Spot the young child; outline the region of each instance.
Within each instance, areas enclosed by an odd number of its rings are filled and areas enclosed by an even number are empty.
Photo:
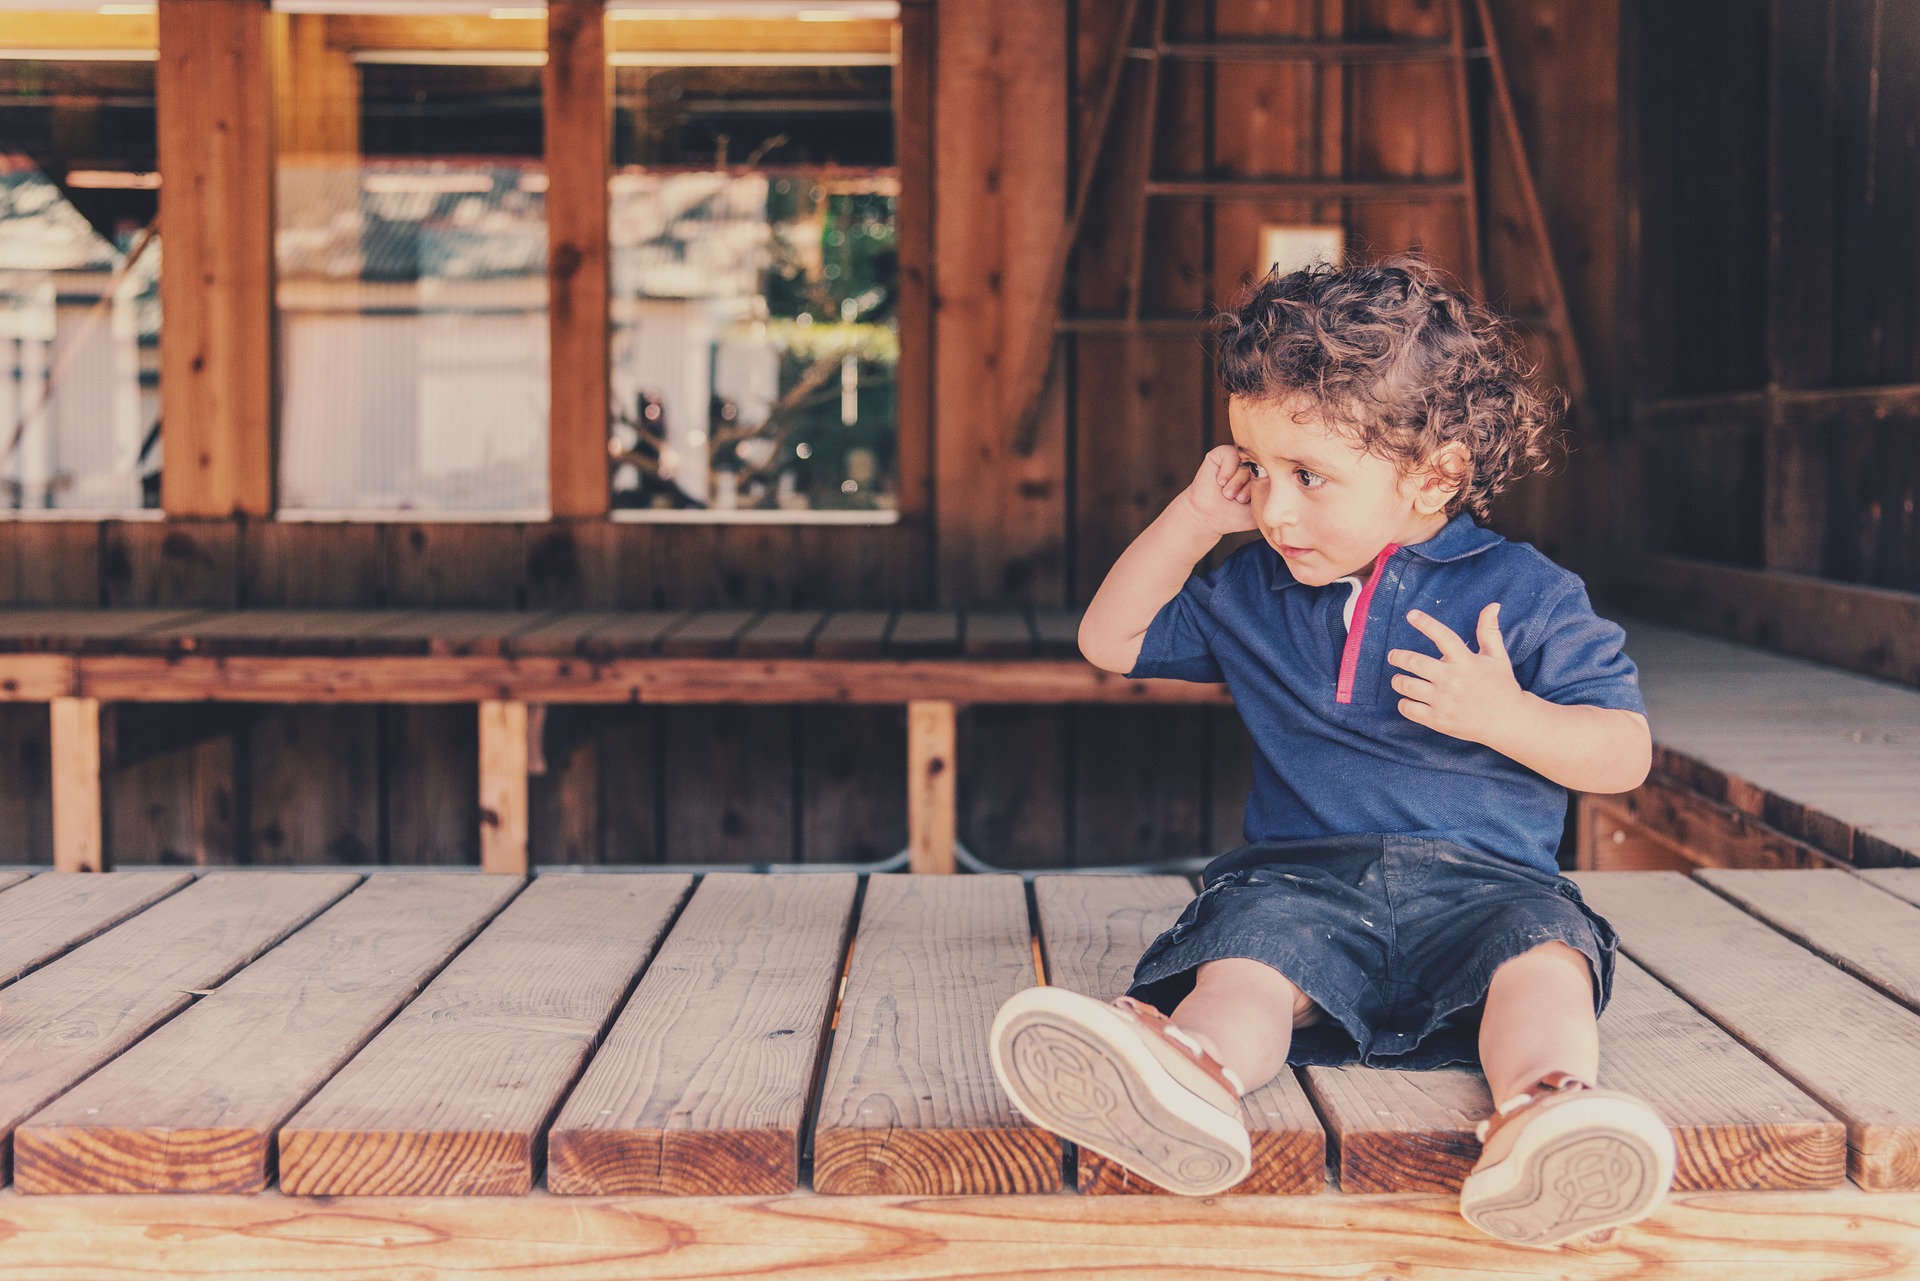
[[[1211,862],[1200,894],[1141,957],[1128,993],[1109,1004],[1047,986],[1016,994],[999,1012],[990,1041],[995,1074],[1026,1117],[1166,1188],[1199,1196],[1226,1190],[1247,1175],[1252,1160],[1238,1099],[1294,1063],[1430,1068],[1479,1058],[1497,1106],[1460,1204],[1466,1219],[1500,1239],[1542,1246],[1646,1216],[1670,1186],[1675,1155],[1667,1127],[1643,1101],[1596,1087],[1598,1014],[1610,993],[1616,935],[1556,869],[1569,789],[1608,794],[1634,789],[1650,770],[1651,737],[1621,629],[1595,615],[1579,578],[1477,523],[1493,494],[1543,461],[1554,407],[1535,391],[1501,324],[1417,257],[1269,275],[1220,324],[1219,366],[1234,444],[1209,451],[1192,483],[1120,557],[1091,603],[1079,632],[1082,651],[1097,666],[1131,676],[1226,682],[1256,744],[1244,846]],[[1207,575],[1188,576],[1224,535],[1260,533]]]

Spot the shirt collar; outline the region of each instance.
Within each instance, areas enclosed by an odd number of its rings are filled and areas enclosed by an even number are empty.
[[[1484,551],[1502,541],[1502,536],[1477,524],[1469,513],[1463,512],[1451,518],[1444,527],[1422,543],[1404,546],[1400,549],[1432,563],[1444,563],[1461,560]],[[1282,558],[1269,547],[1265,558],[1271,590],[1280,591],[1297,584]]]

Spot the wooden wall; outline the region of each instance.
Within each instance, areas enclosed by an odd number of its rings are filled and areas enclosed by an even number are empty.
[[[243,517],[155,522],[0,523],[0,604],[481,607],[490,608],[1083,604],[1127,541],[1183,486],[1226,422],[1196,333],[1082,335],[1063,342],[1034,433],[1017,431],[1011,389],[1017,353],[1043,315],[1042,278],[1085,149],[1121,6],[1106,0],[908,0],[902,29],[932,53],[930,78],[904,87],[902,103],[931,117],[921,138],[929,183],[904,269],[930,273],[929,331],[902,337],[919,351],[933,426],[924,464],[907,447],[910,518],[893,528],[630,526],[589,519],[532,524],[297,524]],[[833,860],[879,856],[905,844],[903,717],[889,709],[554,709],[533,791],[533,853],[540,862]],[[110,846],[119,860],[474,862],[474,715],[471,708],[284,708],[184,715],[173,709],[118,715],[110,729]],[[962,719],[961,836],[980,857],[1009,866],[1086,865],[1210,854],[1237,843],[1249,769],[1245,733],[1231,713],[1208,710],[975,708]],[[1221,178],[1446,178],[1489,149],[1484,110],[1465,139],[1446,64],[1365,67],[1169,63],[1152,117],[1156,175]],[[1187,316],[1230,298],[1255,265],[1261,223],[1342,220],[1352,246],[1375,253],[1418,245],[1465,277],[1482,268],[1497,299],[1519,311],[1538,308],[1541,277],[1497,170],[1475,220],[1461,203],[1427,200],[1151,201],[1142,226],[1124,165],[1108,156],[1096,182],[1068,294],[1085,311],[1120,308],[1135,238],[1143,244],[1142,311]],[[1612,0],[1497,0],[1492,7],[1601,412],[1590,430],[1600,443],[1617,393],[1613,119],[1619,12]],[[1455,7],[1444,0],[1171,0],[1171,30],[1180,37],[1447,37]],[[1598,445],[1555,477],[1529,483],[1501,505],[1502,528],[1567,558],[1603,544],[1611,496]],[[0,781],[0,810],[21,854],[44,857],[44,782],[23,769]],[[7,760],[35,758],[45,715],[0,718]],[[1144,104],[1123,95],[1117,129],[1139,133]]]

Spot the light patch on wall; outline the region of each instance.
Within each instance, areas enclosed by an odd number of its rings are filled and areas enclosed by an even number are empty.
[[[1260,234],[1260,260],[1263,270],[1277,267],[1283,275],[1315,263],[1339,264],[1344,252],[1344,231],[1341,226],[1263,224]]]

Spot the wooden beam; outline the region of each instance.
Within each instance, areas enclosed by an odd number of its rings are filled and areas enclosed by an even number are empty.
[[[479,703],[479,785],[481,862],[483,871],[524,875],[528,869],[528,723],[528,705],[522,701],[487,699]]]
[[[925,873],[953,873],[956,869],[956,706],[950,701],[916,700],[908,704],[908,771],[909,871]]]
[[[1881,678],[1920,686],[1920,594],[1848,584],[1780,570],[1759,570],[1672,556],[1638,556],[1627,562],[1610,583],[1612,598],[1626,612]]]
[[[99,872],[105,870],[100,780],[101,746],[99,701],[91,698],[59,697],[50,702],[53,801],[52,816],[55,870],[67,872]]]
[[[549,418],[550,506],[555,517],[598,517],[608,510],[609,302],[609,175],[611,127],[611,86],[607,63],[607,18],[601,0],[554,0],[547,8],[547,59],[543,74],[548,185],[546,204],[549,233],[550,414]]]
[[[269,515],[273,506],[272,302],[274,150],[268,7],[257,0],[159,0],[156,81],[158,159],[163,177],[159,206],[166,265],[159,288],[168,328],[161,351],[164,389],[162,506],[169,516]]]
[[[892,33],[897,59],[894,81],[896,160],[901,180],[896,215],[899,362],[897,368],[896,450],[899,511],[905,519],[927,518],[932,513],[934,490],[932,469],[935,326],[933,299],[935,68],[934,14],[927,7],[905,6]]]

